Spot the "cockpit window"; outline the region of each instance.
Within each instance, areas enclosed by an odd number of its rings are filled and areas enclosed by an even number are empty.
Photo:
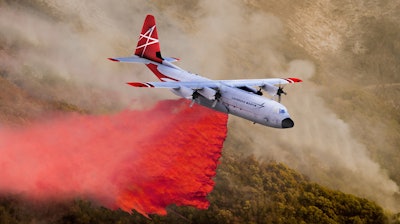
[[[285,114],[286,112],[286,110],[284,109],[279,109],[279,114]]]

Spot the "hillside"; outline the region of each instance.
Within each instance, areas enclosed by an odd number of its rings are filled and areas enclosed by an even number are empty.
[[[284,165],[275,162],[265,163],[260,163],[252,157],[246,157],[226,148],[216,179],[217,185],[209,197],[212,206],[207,210],[198,210],[193,208],[172,206],[168,208],[169,213],[166,217],[153,215],[148,219],[137,213],[132,215],[119,211],[113,211],[96,206],[89,202],[80,200],[66,203],[47,203],[33,206],[30,202],[24,202],[16,197],[5,197],[1,198],[0,215],[1,223],[30,223],[34,220],[49,223],[73,223],[77,224],[96,223],[221,223],[375,223],[387,223],[387,219],[381,207],[370,201],[326,188],[311,182],[307,178]]]

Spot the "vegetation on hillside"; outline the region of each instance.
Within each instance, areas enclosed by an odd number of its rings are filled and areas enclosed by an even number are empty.
[[[182,207],[172,206],[168,208],[169,214],[165,216],[150,215],[150,220],[135,212],[131,215],[119,210],[114,211],[95,205],[88,201],[78,200],[71,202],[57,203],[53,202],[36,204],[32,202],[27,202],[17,196],[9,197],[3,197],[0,201],[0,223],[30,223],[34,222],[87,224],[100,223],[229,223],[375,223],[384,223],[388,221],[381,207],[370,201],[329,189],[307,180],[307,178],[282,164],[273,162],[267,163],[260,163],[253,157],[245,157],[231,150],[227,149],[224,154],[215,179],[216,183],[215,190],[208,196],[211,204],[208,210],[200,210],[190,207]]]

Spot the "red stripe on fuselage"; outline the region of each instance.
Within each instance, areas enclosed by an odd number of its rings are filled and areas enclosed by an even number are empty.
[[[166,79],[174,80],[175,81],[179,81],[179,80],[172,78],[163,74],[157,69],[158,65],[152,64],[146,64],[147,67],[162,81],[164,81],[163,78]]]

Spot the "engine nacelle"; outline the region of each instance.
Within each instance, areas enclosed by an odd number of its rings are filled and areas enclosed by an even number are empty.
[[[216,98],[217,91],[213,89],[206,87],[202,89],[197,91],[200,94],[206,98],[210,100],[215,100]]]
[[[274,96],[277,94],[278,89],[279,88],[275,86],[270,84],[265,83],[261,88],[266,91],[269,95]]]
[[[177,95],[184,98],[188,99],[192,99],[192,96],[195,91],[192,89],[184,86],[180,86],[180,88],[175,89],[171,89],[172,92]]]

